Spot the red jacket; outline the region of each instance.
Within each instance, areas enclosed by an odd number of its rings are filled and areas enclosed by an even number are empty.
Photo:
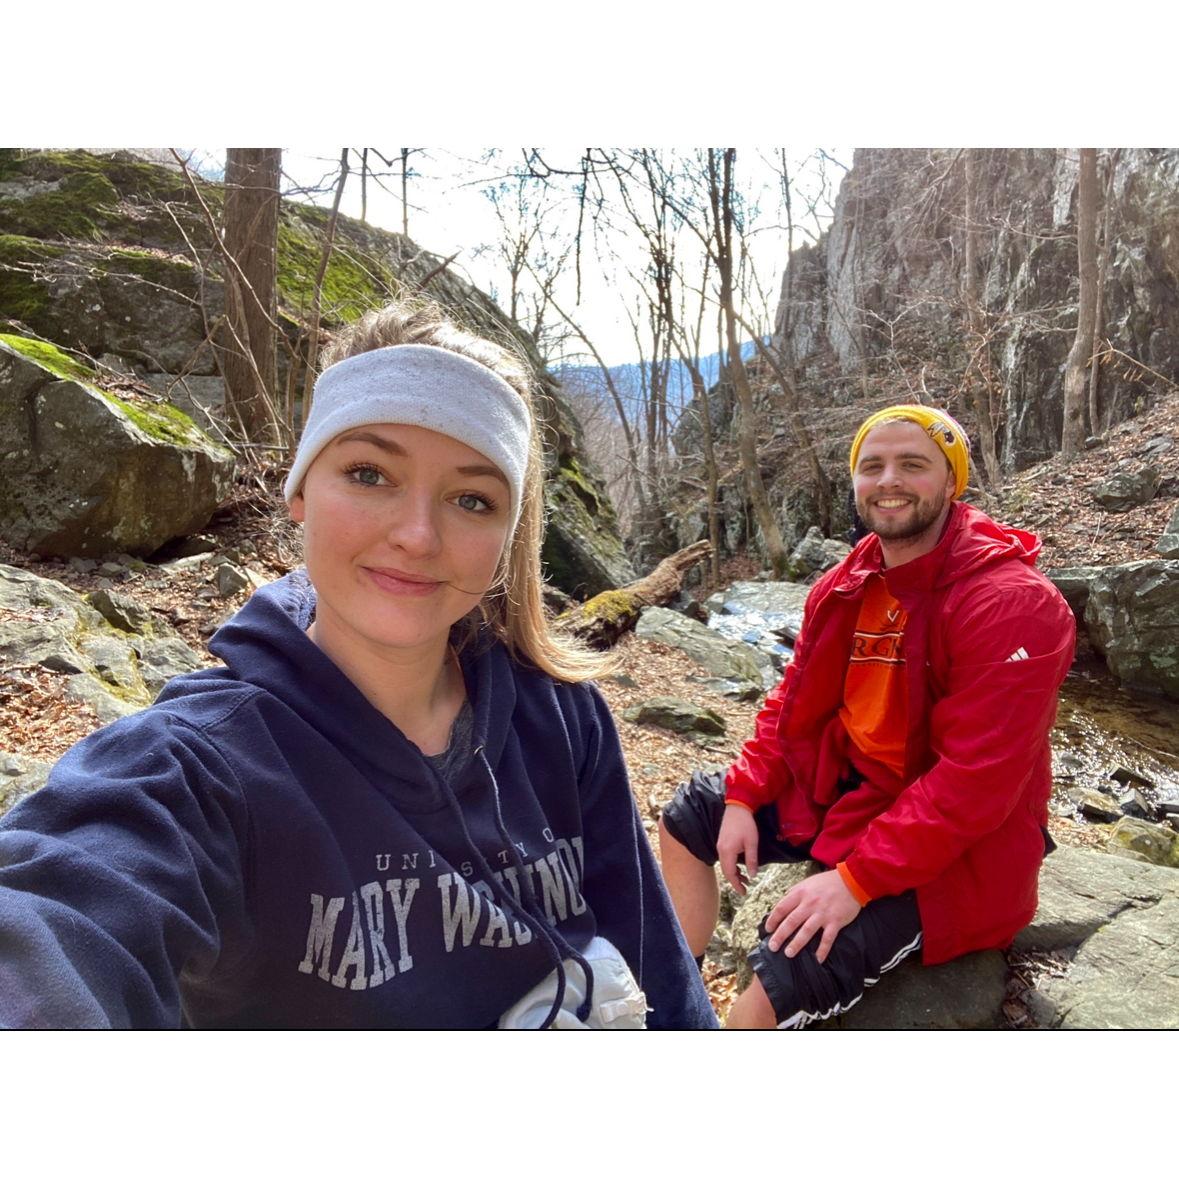
[[[1033,566],[1041,544],[1033,535],[998,524],[979,510],[955,501],[944,534],[933,552],[883,572],[889,590],[909,613],[903,641],[908,710],[904,776],[896,779],[883,769],[842,797],[837,786],[847,773],[849,740],[838,714],[865,579],[882,568],[879,540],[872,534],[815,584],[807,599],[803,630],[783,680],[766,698],[752,737],[727,775],[727,798],[755,807],[777,803],[780,837],[799,846],[813,840],[811,856],[830,867],[842,861],[870,898],[915,889],[924,933],[923,960],[930,965],[976,949],[1005,947],[1035,913],[1051,783],[1049,733],[1055,718],[1058,689],[1073,659],[1075,619],[1060,593]]]

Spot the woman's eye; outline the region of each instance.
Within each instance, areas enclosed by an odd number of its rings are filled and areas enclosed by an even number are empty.
[[[491,510],[493,505],[481,496],[470,493],[465,493],[457,497],[456,503],[465,510],[473,512],[486,512]]]
[[[373,487],[378,486],[383,482],[383,476],[377,468],[370,466],[360,466],[349,469],[348,474],[352,480],[360,484]]]

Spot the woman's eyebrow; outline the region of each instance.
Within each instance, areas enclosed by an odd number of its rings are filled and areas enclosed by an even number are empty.
[[[485,475],[494,477],[507,487],[511,487],[504,475],[496,466],[489,464],[473,464],[456,467],[457,472],[464,475],[473,476]]]
[[[401,445],[395,441],[361,429],[340,434],[333,443],[338,446],[350,442],[367,443],[397,457],[408,457],[408,451]],[[457,467],[456,471],[460,474],[468,476],[490,476],[495,478],[506,486],[511,487],[505,475],[493,464],[470,464]]]
[[[361,430],[355,430],[341,435],[335,439],[335,444],[339,445],[349,442],[359,442],[371,444],[387,452],[400,457],[407,457],[408,453],[399,443],[382,437],[376,434]]]

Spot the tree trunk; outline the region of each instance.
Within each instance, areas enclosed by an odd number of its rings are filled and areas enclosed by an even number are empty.
[[[604,591],[557,620],[557,626],[596,649],[606,649],[613,646],[621,636],[634,627],[642,610],[648,606],[665,604],[678,596],[682,587],[684,573],[710,554],[711,546],[708,541],[700,541],[662,560],[650,574],[620,589]]]
[[[731,148],[723,152],[723,182],[717,177],[715,149],[709,149],[710,197],[712,203],[716,259],[720,280],[720,302],[724,318],[728,359],[727,369],[739,407],[738,424],[739,453],[751,504],[765,544],[767,558],[775,576],[780,578],[785,575],[787,559],[784,543],[761,476],[757,452],[757,424],[752,392],[740,352],[732,277],[733,268],[732,247],[733,214],[732,193],[732,167],[736,150]]]
[[[1114,149],[1107,154],[1107,175],[1103,198],[1101,238],[1098,265],[1096,300],[1092,349],[1092,361],[1088,394],[1090,432],[1096,436],[1102,432],[1099,396],[1101,365],[1096,358],[1101,347],[1104,330],[1104,291],[1111,249],[1111,225],[1115,171],[1121,149]]]
[[[226,269],[226,330],[220,361],[226,388],[226,409],[231,431],[242,441],[271,446],[280,445],[279,417],[276,407],[276,268],[281,148],[227,149],[225,181],[226,193],[223,226],[224,246],[229,259]]]
[[[1085,386],[1086,370],[1092,355],[1094,327],[1096,320],[1096,149],[1081,149],[1078,193],[1077,237],[1078,241],[1079,301],[1076,335],[1066,363],[1063,397],[1064,409],[1061,451],[1064,457],[1069,460],[1082,450],[1085,434]]]
[[[977,434],[986,478],[990,489],[995,490],[1001,481],[995,438],[995,381],[990,359],[990,346],[979,287],[978,262],[977,196],[978,192],[977,159],[974,149],[965,149],[965,213],[964,292],[973,354],[967,366],[966,381],[975,413]]]

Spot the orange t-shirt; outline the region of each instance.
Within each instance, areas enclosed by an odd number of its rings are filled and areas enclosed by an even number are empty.
[[[889,591],[882,575],[874,574],[868,579],[857,622],[852,652],[845,680],[843,704],[839,714],[853,743],[862,754],[884,765],[899,777],[904,772],[907,713],[905,690],[903,634],[908,615]]]

